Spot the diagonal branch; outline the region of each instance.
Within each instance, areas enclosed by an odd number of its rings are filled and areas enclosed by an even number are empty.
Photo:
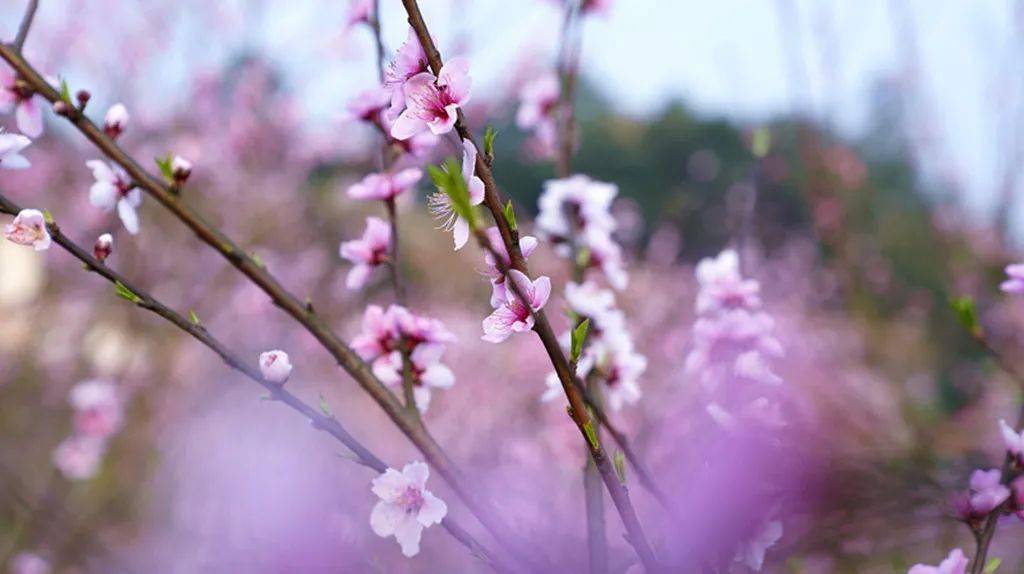
[[[265,380],[259,371],[230,350],[203,326],[191,321],[153,297],[126,278],[95,258],[86,250],[64,235],[57,224],[48,222],[47,227],[54,242],[84,264],[85,269],[95,273],[112,284],[121,286],[137,298],[135,305],[159,316],[198,341],[218,355],[227,365],[261,386],[270,393],[271,399],[282,403],[311,421],[313,427],[328,434],[341,443],[354,455],[354,462],[383,474],[389,466],[350,434],[338,419],[332,414],[322,413],[300,399],[280,385]],[[500,572],[509,571],[496,560],[495,556],[452,519],[446,518],[441,522],[446,530],[474,554]],[[0,212],[16,216],[22,209],[0,193]]]
[[[464,474],[421,423],[409,415],[395,396],[372,372],[371,368],[346,344],[314,310],[286,289],[269,271],[224,234],[187,206],[167,184],[147,171],[90,120],[72,106],[64,116],[108,158],[122,167],[136,185],[165,207],[202,241],[210,246],[268,295],[272,301],[313,335],[338,363],[371,397],[448,483],[469,509],[499,542],[521,558],[529,561],[532,555],[522,550],[515,534],[497,515],[489,501],[481,497],[469,486]],[[22,56],[9,46],[0,45],[0,57],[7,61],[32,90],[52,103],[59,101],[62,97]]]

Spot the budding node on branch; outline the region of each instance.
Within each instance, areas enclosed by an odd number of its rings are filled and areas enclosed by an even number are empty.
[[[96,241],[93,248],[93,252],[94,256],[98,261],[103,262],[111,255],[113,248],[113,241],[112,237],[108,232],[100,236]]]
[[[91,98],[91,93],[88,91],[83,89],[76,92],[76,99],[78,106],[79,111],[84,111],[88,103]]]

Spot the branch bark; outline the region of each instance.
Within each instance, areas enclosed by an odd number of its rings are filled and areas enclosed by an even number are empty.
[[[157,315],[198,341],[215,353],[232,369],[242,374],[269,392],[272,399],[284,404],[310,421],[313,427],[326,433],[345,446],[354,456],[354,462],[380,473],[388,470],[388,465],[348,432],[341,422],[335,416],[320,412],[294,395],[281,385],[266,381],[255,367],[232,352],[203,326],[195,323],[168,307],[126,278],[95,258],[86,250],[65,235],[56,223],[48,223],[47,227],[54,242],[75,258],[82,262],[86,270],[95,273],[112,284],[123,286],[138,298],[136,305]],[[477,541],[453,519],[445,518],[442,523],[446,530],[469,550],[499,572],[510,572],[486,547]],[[0,193],[0,212],[16,216],[22,209]]]
[[[16,37],[12,44],[15,50],[20,53],[23,48],[38,8],[38,0],[30,0],[19,26]]]

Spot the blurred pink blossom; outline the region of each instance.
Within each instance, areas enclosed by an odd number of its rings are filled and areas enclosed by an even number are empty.
[[[388,254],[391,248],[392,238],[390,224],[379,217],[366,217],[366,227],[361,238],[353,240],[342,242],[340,246],[340,256],[354,264],[347,277],[346,284],[349,289],[358,290],[365,285],[374,269],[388,263]]]
[[[920,564],[916,564],[909,569],[907,574],[966,574],[969,560],[959,548],[950,552],[947,558],[941,562],[938,566],[931,566]]]
[[[52,240],[46,225],[44,213],[34,209],[24,209],[17,215],[12,223],[5,226],[3,235],[8,240],[19,245],[32,246],[37,252],[49,249]]]
[[[0,169],[26,169],[31,165],[27,159],[20,152],[31,144],[31,140],[26,136],[18,134],[9,134],[0,132]]]
[[[359,182],[349,187],[348,196],[354,199],[369,200],[387,200],[394,199],[415,185],[422,178],[422,170],[415,168],[408,168],[393,174],[387,173],[375,173],[367,175]]]
[[[31,138],[36,138],[43,134],[43,122],[42,111],[45,104],[45,100],[20,83],[17,74],[11,69],[5,65],[0,65],[0,114],[15,112],[18,129],[25,135]]]
[[[90,160],[85,163],[92,171],[95,181],[90,189],[90,203],[94,206],[108,212],[116,209],[121,220],[128,232],[133,235],[137,234],[139,230],[139,221],[136,209],[141,205],[142,199],[141,191],[134,186],[129,175],[119,166],[115,164],[108,164],[99,160]]]
[[[423,529],[435,524],[439,524],[447,514],[447,505],[424,487],[429,475],[429,467],[422,462],[416,461],[406,465],[401,472],[391,468],[372,481],[372,492],[381,499],[373,508],[370,519],[370,524],[375,534],[381,537],[394,536],[401,548],[403,555],[411,557],[419,553],[420,541]]]

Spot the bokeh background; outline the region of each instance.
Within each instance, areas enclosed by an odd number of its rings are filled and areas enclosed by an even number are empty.
[[[700,391],[682,373],[694,318],[694,264],[730,245],[741,247],[749,273],[760,281],[787,353],[781,367],[796,404],[783,540],[767,554],[770,572],[897,572],[916,562],[936,563],[952,546],[971,547],[969,531],[952,519],[948,501],[973,468],[997,466],[1001,458],[996,419],[1014,419],[1020,392],[958,325],[947,301],[972,295],[993,344],[1015,363],[1024,358],[1024,305],[997,292],[1003,265],[1020,259],[1024,109],[1024,3],[1017,0],[723,1],[621,0],[583,28],[577,171],[620,186],[614,210],[632,281],[620,297],[638,348],[649,359],[641,401],[615,415],[669,491],[707,501],[716,487],[676,472],[709,456]],[[338,455],[339,447],[262,394],[192,340],[128,305],[61,250],[38,254],[3,241],[0,245],[0,560],[35,550],[66,572],[474,572],[482,568],[438,528],[426,531],[421,556],[405,561],[391,539],[378,539],[368,528],[373,474]],[[372,37],[365,27],[346,28],[346,2],[44,0],[25,51],[37,67],[93,94],[93,115],[120,100],[134,116],[122,143],[140,159],[177,152],[196,163],[186,200],[262,259],[295,293],[306,295],[345,337],[357,335],[364,306],[391,301],[383,276],[364,292],[347,291],[337,243],[357,236],[373,206],[349,200],[343,190],[376,166],[377,134],[345,119],[345,102],[376,80]],[[458,383],[435,397],[426,422],[486,492],[496,492],[509,521],[543,549],[585,556],[578,438],[559,404],[540,404],[547,362],[535,338],[521,335],[498,347],[479,340],[480,320],[490,312],[477,249],[454,252],[424,208],[425,184],[401,206],[403,266],[414,310],[442,319],[461,341],[447,352]],[[176,309],[195,311],[209,329],[249,358],[268,348],[286,348],[297,367],[289,387],[312,402],[321,393],[353,432],[395,467],[419,456],[317,344],[151,200],[143,201],[141,234],[129,238],[115,218],[87,204],[91,177],[83,162],[98,156],[77,133],[49,117],[46,134],[28,149],[33,170],[0,172],[0,189],[18,203],[49,208],[68,235],[87,245],[101,232],[118,230],[112,265]],[[531,156],[513,121],[518,87],[553,65],[560,21],[559,9],[542,0],[427,0],[421,3],[444,54],[470,55],[475,94],[466,114],[474,128],[495,125],[497,179],[526,221],[554,167]],[[76,382],[95,378],[113,381],[126,397],[127,419],[94,479],[66,481],[54,470],[50,455],[72,425],[67,393]],[[1021,567],[1020,524],[1002,527],[992,550],[1012,572]],[[407,32],[399,1],[382,0],[384,38],[390,55]],[[563,262],[542,246],[531,265],[561,286],[570,278]],[[24,2],[2,0],[0,34],[12,38]],[[436,476],[429,483],[458,518],[471,518]],[[654,537],[657,546],[693,543],[669,527]],[[657,523],[657,507],[636,490],[642,518]],[[750,151],[756,137],[769,144],[763,159]],[[701,517],[721,510],[701,501]],[[613,546],[627,554],[612,523]]]

